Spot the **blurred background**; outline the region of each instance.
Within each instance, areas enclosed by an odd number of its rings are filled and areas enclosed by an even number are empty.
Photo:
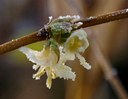
[[[36,72],[32,68],[32,63],[27,60],[25,56],[16,50],[5,54],[0,56],[0,99],[119,99],[119,98],[113,87],[104,77],[104,71],[102,61],[100,63],[100,56],[93,54],[97,53],[94,47],[91,47],[91,43],[90,46],[84,54],[83,54],[88,62],[92,65],[92,69],[88,71],[81,66],[79,64],[78,60],[74,61],[75,62],[68,63],[73,69],[76,73],[77,76],[75,82],[73,82],[70,80],[66,81],[62,79],[53,80],[53,85],[51,90],[47,89],[45,85],[46,77],[47,76],[43,76],[41,80],[35,81],[31,76]],[[128,8],[128,0],[68,0],[0,0],[0,44],[13,39],[26,35],[39,29],[48,22],[48,16],[52,16],[55,18],[59,16],[66,15],[79,15],[84,18],[91,16],[104,14],[109,12],[118,10]],[[97,37],[98,45],[102,49],[102,53],[108,61],[117,72],[117,76],[118,76],[126,92],[128,91],[128,77],[127,79],[128,73],[128,19],[124,19],[122,20],[113,22],[96,26],[90,27],[85,29],[89,36],[93,34]],[[40,50],[42,45],[39,41],[37,43],[29,45],[29,47]]]

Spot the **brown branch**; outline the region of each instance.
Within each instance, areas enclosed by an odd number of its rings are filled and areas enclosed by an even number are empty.
[[[49,36],[47,33],[48,32],[41,31],[45,34],[43,35],[39,35],[38,31],[36,32],[35,32],[29,35],[21,37],[22,38],[15,39],[5,43],[1,45],[0,46],[0,54],[4,54],[5,53],[16,49],[22,46],[23,46],[39,41],[45,40],[50,37]]]
[[[122,19],[127,18],[128,18],[128,9],[125,9],[121,10],[109,13],[104,15],[96,16],[91,16],[88,18],[81,20],[77,21],[79,22],[83,22],[83,25],[80,26],[80,28],[84,28],[87,27],[101,24],[113,21]]]
[[[121,10],[114,12],[99,16],[95,16],[87,18],[86,19],[77,21],[78,22],[83,22],[83,26],[82,24],[79,28],[83,28],[96,25],[106,23],[112,21],[118,20],[121,19],[128,18],[128,9],[123,9],[125,10]],[[28,45],[28,44],[43,40],[47,39],[47,35],[44,35],[46,34],[40,36],[39,34],[38,36],[38,32],[35,32],[35,33],[19,38],[8,42],[1,45],[0,46],[0,54],[4,54],[5,53],[16,49],[22,46]]]
[[[97,61],[99,64],[104,74],[106,79],[111,85],[114,90],[117,94],[117,95],[119,98],[120,99],[128,99],[127,93],[124,88],[117,75],[117,73],[115,69],[113,69],[111,64],[108,59],[104,56],[99,46],[97,39],[93,33],[91,36],[90,34],[90,37],[91,41],[92,41],[90,45],[91,45],[92,49],[93,52],[96,57]]]

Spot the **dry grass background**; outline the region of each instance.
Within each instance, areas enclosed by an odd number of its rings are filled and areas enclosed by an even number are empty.
[[[103,71],[96,60],[98,59],[95,59],[100,57],[95,57],[94,53],[92,52],[92,48],[89,48],[87,52],[85,52],[85,56],[92,66],[92,70],[90,71],[82,70],[84,69],[80,67],[78,61],[76,61],[73,63],[72,63],[74,70],[75,72],[76,70],[77,77],[76,81],[72,83],[73,82],[69,82],[67,83],[66,94],[66,99],[100,99],[100,96],[96,95],[97,91],[101,85],[104,77]],[[49,4],[50,14],[56,17],[60,15],[64,15],[68,14],[73,15],[80,15],[84,18],[88,16],[97,15],[103,14],[121,9],[126,5],[124,4],[128,1],[119,0],[115,2],[114,0],[113,1],[111,0],[103,1],[105,0],[64,0],[66,1],[58,0],[49,0]],[[128,21],[126,19],[125,21],[121,21],[115,22],[110,23],[92,27],[86,29],[89,35],[94,34],[95,34],[96,37],[98,41],[98,46],[99,44],[103,51],[103,53],[101,54],[105,55],[110,62],[114,60],[115,61],[120,59],[120,54],[123,54],[123,51],[122,53],[118,53],[124,50],[127,45],[124,44],[126,44],[128,35],[127,34],[127,26],[122,26],[122,24],[125,24],[126,25]],[[101,99],[105,97],[101,95]],[[98,51],[94,49],[93,49],[93,51]],[[101,93],[103,92],[99,92],[99,94]],[[121,39],[124,38],[123,40]],[[100,64],[103,65],[105,64]]]
[[[89,71],[85,70],[81,65],[80,67],[78,60],[69,64],[71,65],[77,76],[75,83],[71,81],[55,80],[52,90],[50,91],[45,88],[45,78],[38,82],[34,81],[30,79],[32,72],[31,67],[17,67],[17,65],[24,65],[23,63],[17,64],[9,58],[7,56],[9,55],[3,55],[0,62],[2,66],[0,70],[1,71],[0,82],[0,98],[3,99],[118,99],[118,95],[116,95],[113,86],[109,85],[107,80],[105,80],[103,66],[102,62],[99,62],[101,57],[94,54],[98,54],[94,47],[90,46],[84,54],[86,60],[92,65],[92,69]],[[40,26],[48,21],[48,16],[57,17],[61,15],[79,15],[83,18],[96,15],[104,14],[113,11],[119,10],[128,7],[128,0],[116,0],[118,1],[112,0],[42,0],[32,1],[30,0],[22,2],[23,4],[16,2],[16,0],[13,0],[13,4],[7,0],[8,1],[7,6],[8,8],[4,7],[2,8],[6,8],[5,12],[1,14],[1,19],[4,19],[0,23],[0,44],[10,39],[14,34],[17,35],[16,32],[22,29],[18,30],[18,26],[14,25],[21,19],[21,23],[27,20],[32,21],[31,27],[37,26],[33,30]],[[126,70],[124,73],[127,72],[128,46],[127,41],[128,43],[128,18],[123,20],[109,23],[95,26],[89,27],[85,29],[88,34],[88,38],[90,39],[90,42],[92,42],[92,34],[96,37],[97,44],[101,49],[102,53],[114,68]],[[124,80],[121,80],[121,82],[128,82],[127,75],[123,75]],[[11,75],[10,80],[7,80],[10,78],[3,78],[7,76],[6,72]],[[8,86],[4,83],[10,81],[12,83],[18,85],[7,84]],[[128,84],[122,86],[127,88]],[[25,65],[31,65],[33,64],[27,63]],[[2,85],[7,86],[2,88]],[[38,22],[38,25],[34,22]],[[8,67],[9,64],[12,67]],[[7,87],[11,85],[13,87]],[[16,80],[18,76],[18,81]],[[5,81],[2,80],[5,79]],[[5,91],[2,90],[5,89]]]

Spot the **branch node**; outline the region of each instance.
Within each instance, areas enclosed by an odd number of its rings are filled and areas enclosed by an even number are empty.
[[[38,31],[37,36],[39,36],[46,37],[46,41],[48,39],[50,39],[50,32],[48,32],[44,27],[39,30]]]
[[[114,68],[112,68],[112,69],[106,72],[105,74],[105,78],[106,80],[110,80],[114,78],[112,77],[116,77],[118,73],[116,69]]]

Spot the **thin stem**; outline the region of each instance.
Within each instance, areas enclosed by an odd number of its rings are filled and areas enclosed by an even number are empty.
[[[97,60],[101,68],[104,73],[106,80],[110,83],[114,90],[117,94],[117,95],[119,98],[120,99],[128,99],[127,93],[124,88],[117,75],[117,73],[115,69],[113,68],[112,67],[111,63],[109,61],[103,54],[98,44],[97,39],[94,34],[91,36],[90,37],[91,41],[92,41],[90,45],[92,46],[92,48],[93,52],[96,57]]]
[[[123,9],[125,10],[121,10],[114,12],[99,16],[95,16],[87,18],[86,19],[77,21],[78,22],[83,22],[83,26],[82,24],[79,28],[83,28],[96,25],[106,23],[112,21],[118,20],[121,19],[128,18],[128,9]],[[0,46],[0,54],[4,54],[5,53],[16,49],[22,46],[28,45],[28,44],[43,40],[47,39],[48,38],[45,34],[40,36],[39,36],[37,32],[33,33],[35,34],[31,34],[17,39],[13,40],[10,41],[1,45]],[[46,31],[41,32],[43,33]]]
[[[91,16],[88,18],[81,20],[77,21],[79,22],[83,22],[83,26],[82,24],[79,28],[83,28],[87,27],[101,24],[106,23],[113,21],[122,19],[127,18],[128,18],[128,9],[124,9],[122,10],[121,10],[109,13],[104,15],[96,16]]]
[[[35,42],[45,40],[49,38],[49,36],[48,32],[43,31],[43,29],[41,30],[40,31],[40,32],[44,32],[40,35],[38,30],[37,32],[35,32],[26,36],[24,36],[20,38],[12,40],[1,45],[0,46],[0,54],[4,54],[5,53],[16,49],[22,46],[24,46]]]

